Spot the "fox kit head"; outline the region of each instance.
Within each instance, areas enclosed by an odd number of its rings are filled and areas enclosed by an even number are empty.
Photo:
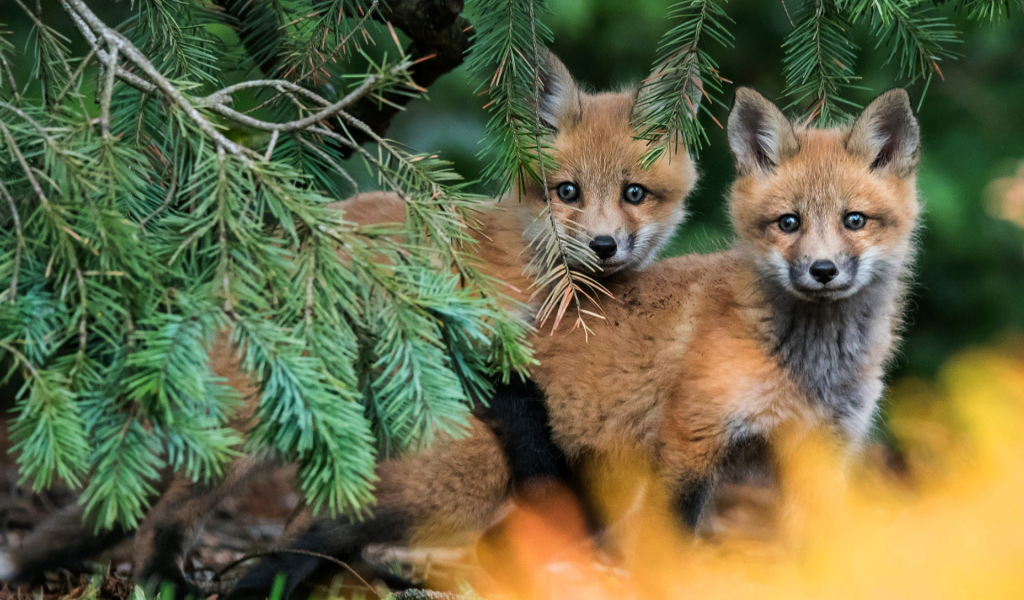
[[[919,212],[916,188],[916,169],[919,151],[919,128],[906,92],[900,88],[882,94],[870,104],[850,127],[837,129],[794,128],[776,106],[751,89],[740,88],[728,121],[728,137],[739,175],[731,190],[731,216],[742,246],[752,251],[761,277],[803,300],[825,301],[851,297],[879,278],[901,275],[913,252],[912,240]]]
[[[543,88],[538,99],[538,112],[545,124],[555,131],[552,143],[554,167],[547,170],[546,175],[553,216],[564,234],[574,236],[593,251],[600,267],[599,276],[642,268],[651,262],[671,237],[685,215],[684,200],[697,182],[696,169],[683,144],[679,143],[647,169],[641,165],[641,157],[650,149],[647,143],[636,139],[633,118],[638,95],[633,91],[590,95],[580,90],[563,64],[550,54],[542,78]],[[534,216],[544,207],[545,199],[539,184],[529,184],[523,201],[532,203]],[[527,237],[532,239],[545,224],[540,220],[527,224]]]

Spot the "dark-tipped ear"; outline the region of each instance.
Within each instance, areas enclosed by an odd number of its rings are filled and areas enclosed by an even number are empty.
[[[846,143],[847,152],[866,160],[872,170],[884,170],[901,177],[906,177],[914,171],[918,163],[920,144],[920,129],[916,118],[913,113],[908,93],[903,89],[893,89],[882,94],[868,105],[854,123]]]
[[[542,121],[555,130],[570,128],[579,122],[581,114],[580,91],[565,65],[552,53],[544,50],[544,60],[540,68],[541,88],[538,100],[538,112]]]
[[[784,161],[799,151],[799,144],[791,124],[778,107],[751,88],[739,88],[736,92],[735,100],[729,116],[727,130],[730,148],[734,156],[739,174],[744,174],[760,171],[772,171]]]

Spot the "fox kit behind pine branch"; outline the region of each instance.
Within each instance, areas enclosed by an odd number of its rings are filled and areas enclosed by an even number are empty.
[[[542,121],[555,132],[551,145],[552,163],[545,171],[552,213],[559,229],[590,248],[600,269],[594,274],[568,256],[570,266],[598,279],[643,269],[655,259],[685,217],[685,199],[698,180],[696,168],[680,138],[676,137],[673,149],[650,166],[642,167],[641,158],[651,149],[634,128],[638,100],[636,90],[595,94],[583,93],[559,59],[548,54],[538,109]],[[507,284],[511,296],[524,303],[532,298],[532,272],[527,268],[535,253],[531,243],[550,223],[541,214],[547,203],[542,185],[528,177],[520,186],[478,213],[479,225],[474,232],[482,272]],[[335,205],[344,210],[346,219],[361,224],[396,223],[405,221],[406,203],[397,193],[373,192],[358,195]]]
[[[576,236],[596,254],[601,276],[639,270],[651,262],[673,234],[685,215],[684,200],[698,179],[694,165],[682,144],[647,168],[639,166],[648,145],[634,138],[633,114],[637,99],[635,91],[595,94],[583,93],[559,60],[550,55],[545,72],[543,93],[539,99],[539,115],[555,132],[552,144],[555,167],[547,173],[554,217],[564,231]],[[180,565],[184,553],[200,531],[204,518],[224,495],[247,480],[259,462],[247,457],[233,462],[222,484],[207,486],[192,484],[184,477],[169,478],[163,492],[134,536],[133,558],[139,579],[161,578],[186,586]],[[529,241],[546,222],[537,219],[546,204],[542,188],[530,183],[479,215],[481,227],[475,234],[483,272],[509,285],[508,294],[521,302],[528,302],[532,290],[526,268],[530,260]],[[78,506],[43,523],[16,551],[0,554],[0,578],[31,578],[46,569],[60,567],[98,553],[130,534],[119,530],[96,536],[90,525],[81,523],[82,511]],[[338,204],[349,220],[364,224],[404,221],[406,204],[397,194],[369,193]],[[239,370],[230,348],[222,340],[210,354],[214,371],[248,397],[250,408],[258,399],[257,391]],[[546,423],[539,421],[533,429],[528,422],[517,442],[542,443],[547,438]],[[496,440],[488,429],[474,428],[474,439]],[[552,469],[546,465],[525,475],[546,474]],[[386,482],[377,493],[384,498],[392,493]],[[491,459],[505,463],[499,450]]]
[[[847,448],[856,448],[870,429],[882,389],[882,376],[897,339],[919,210],[916,187],[919,130],[904,90],[887,91],[868,106],[851,127],[832,129],[795,128],[776,106],[752,90],[740,88],[729,120],[728,136],[738,175],[729,195],[736,240],[733,249],[711,255],[677,256],[608,286],[617,298],[601,302],[607,319],[594,324],[595,332],[585,344],[582,332],[565,329],[535,339],[539,364],[533,375],[544,391],[556,447],[581,463],[600,464],[603,456],[644,456],[671,498],[681,525],[692,530],[700,521],[720,471],[733,448],[778,439],[779,432],[793,427],[832,431]],[[498,517],[510,499],[510,469],[498,439],[487,426],[475,420],[471,438],[439,443],[420,455],[382,463],[378,502],[372,521],[318,520],[290,540],[290,547],[328,553],[343,559],[355,558],[366,544],[377,542],[450,542],[480,533]],[[319,565],[314,557],[280,554],[255,565],[231,593],[231,600],[263,598],[278,572],[286,573],[288,594]]]

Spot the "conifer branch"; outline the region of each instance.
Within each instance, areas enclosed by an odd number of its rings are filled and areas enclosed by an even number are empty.
[[[808,122],[819,117],[827,122],[845,115],[843,107],[855,106],[844,93],[853,88],[853,82],[858,79],[853,72],[857,47],[850,37],[852,25],[834,0],[806,0],[797,27],[788,34],[783,44],[785,52],[783,72],[787,85],[784,93],[792,99],[789,108],[810,101],[808,112]]]
[[[11,282],[9,290],[9,300],[13,305],[17,300],[17,285],[21,262],[21,254],[25,244],[21,221],[18,210],[13,197],[10,193],[6,185],[0,179],[0,193],[8,203],[15,226],[15,232],[17,240],[11,278]]]
[[[473,72],[490,96],[492,150],[489,175],[506,189],[539,185],[547,198],[551,135],[537,119],[536,103],[546,30],[541,0],[481,0],[475,33],[452,0],[297,0],[281,3],[217,0],[238,28],[242,51],[222,54],[205,27],[215,16],[198,0],[149,0],[132,6],[132,19],[116,28],[103,24],[82,0],[62,0],[61,5],[89,46],[80,59],[40,13],[17,0],[33,24],[31,56],[20,56],[0,31],[0,161],[4,235],[0,235],[0,352],[26,382],[18,396],[13,432],[22,480],[40,489],[58,477],[85,488],[82,500],[99,526],[132,525],[144,512],[163,470],[171,468],[198,482],[217,477],[243,441],[229,424],[239,399],[206,365],[213,338],[227,332],[244,371],[258,386],[256,428],[247,434],[245,449],[299,464],[299,482],[309,504],[356,516],[369,507],[377,450],[398,451],[464,431],[473,398],[486,396],[490,376],[524,370],[532,362],[525,336],[532,328],[501,308],[510,304],[478,270],[469,233],[480,197],[469,193],[449,164],[430,153],[415,154],[385,136],[389,117],[457,63],[474,35]],[[869,35],[901,66],[904,79],[928,82],[955,40],[947,20],[926,3],[907,0],[819,0],[816,11],[796,13],[799,32],[786,40],[788,92],[810,102],[813,116],[840,107],[854,81],[843,56],[854,33],[845,24],[870,25]],[[676,28],[663,40],[655,73],[644,82],[640,100],[655,110],[636,115],[635,127],[664,149],[674,128],[694,149],[702,138],[694,93],[716,100],[722,80],[707,47],[732,43],[724,0],[678,0]],[[596,260],[582,236],[553,219],[550,199],[531,240],[533,288],[546,294],[537,311],[541,321],[573,311],[580,325],[600,290],[591,274]],[[381,187],[401,195],[408,215],[403,227],[359,227],[329,205],[356,187],[341,160],[357,154]],[[346,58],[374,37],[391,38],[397,26],[414,41],[393,61],[352,72]],[[1017,2],[966,0],[953,7],[975,18],[1002,18]],[[230,85],[225,74],[243,72],[250,58],[267,76]],[[308,83],[355,76],[360,78],[340,91]],[[19,89],[10,65],[31,67],[33,80]],[[254,97],[256,106],[243,112],[233,102]],[[98,68],[94,93],[85,75]]]
[[[960,0],[958,7],[962,12],[966,12],[969,18],[980,21],[996,22],[1009,18],[1014,11],[1014,6],[1019,11],[1024,12],[1024,0]]]
[[[611,297],[605,288],[592,279],[576,274],[569,263],[570,246],[567,237],[556,220],[550,207],[552,202],[547,176],[541,136],[542,128],[539,112],[539,103],[535,101],[532,113],[534,143],[538,152],[537,165],[539,179],[546,207],[540,218],[546,218],[549,228],[540,234],[552,236],[557,249],[550,260],[543,264],[544,274],[553,273],[561,276],[552,278],[553,284],[535,319],[540,324],[545,323],[554,308],[555,314],[551,332],[553,334],[571,303],[575,310],[576,316],[574,327],[581,327],[587,336],[591,332],[583,317],[585,312],[580,301],[580,296],[584,296],[593,301],[580,286],[580,282],[587,282],[595,289]],[[530,24],[532,59],[534,65],[540,65],[543,60],[538,41],[534,0],[528,0]],[[541,91],[541,80],[539,71],[535,68],[533,80],[533,99],[539,98]],[[589,248],[577,248],[575,254],[589,257]],[[541,285],[537,292],[548,287]],[[588,265],[593,271],[596,265]],[[557,297],[557,309],[554,301]]]
[[[406,60],[388,69],[381,75],[367,77],[357,88],[335,103],[330,103],[315,93],[288,82],[277,81],[259,82],[270,87],[279,86],[286,89],[300,89],[303,94],[312,98],[323,106],[321,110],[306,117],[285,123],[274,123],[260,120],[240,113],[226,106],[232,92],[249,87],[257,87],[251,82],[246,82],[250,85],[237,84],[208,96],[200,101],[200,105],[207,107],[216,112],[249,127],[266,131],[275,131],[281,133],[288,133],[306,129],[340,113],[374,90],[391,85],[395,77],[408,71],[412,63]],[[381,138],[367,126],[363,131],[375,141]]]
[[[645,80],[638,93],[637,118],[639,129],[638,138],[647,140],[653,147],[644,158],[644,163],[648,165],[674,146],[678,135],[691,152],[696,152],[707,137],[697,117],[702,100],[707,100],[707,106],[722,102],[717,96],[722,90],[718,65],[706,49],[708,39],[723,47],[731,47],[735,39],[726,26],[732,22],[722,6],[716,0],[681,0],[672,7],[668,14],[679,22],[664,35],[659,45],[659,57],[651,75]]]
[[[330,62],[335,61],[338,55],[345,50],[348,44],[357,33],[361,33],[365,34],[365,26],[367,21],[372,17],[376,17],[380,0],[373,0],[369,7],[365,9],[364,14],[350,31],[341,38],[331,51],[324,53],[319,63],[314,65],[303,74],[296,78],[296,82],[301,82],[311,77],[315,74],[319,72]]]
[[[253,158],[260,158],[258,154],[228,139],[207,119],[192,104],[175,86],[170,83],[136,47],[120,33],[109,27],[90,10],[82,0],[61,0],[66,12],[76,21],[80,20],[84,22],[79,28],[97,51],[98,56],[106,64],[110,64],[111,54],[120,52],[146,75],[154,88],[160,91],[179,106],[191,119],[201,131],[211,138],[220,146],[245,160]],[[101,52],[101,39],[108,47],[107,52]],[[91,35],[86,35],[86,30],[91,30]]]
[[[11,31],[4,31],[0,30],[0,77],[6,76],[13,97],[16,101],[20,99],[20,95],[17,82],[15,78],[14,71],[12,67],[11,58],[15,53],[15,48],[12,42],[6,36]],[[4,26],[0,23],[0,27]]]
[[[876,48],[884,47],[890,51],[886,63],[896,60],[900,67],[898,78],[913,83],[922,79],[929,81],[935,73],[942,77],[939,61],[956,58],[956,54],[949,50],[948,46],[959,42],[957,31],[948,20],[935,14],[935,9],[922,3],[916,3],[876,0],[860,0],[850,4],[848,8],[853,16],[851,20],[855,22],[862,18],[871,17],[873,33],[877,40]]]

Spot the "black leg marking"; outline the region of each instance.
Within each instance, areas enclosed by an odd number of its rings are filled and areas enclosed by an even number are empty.
[[[285,582],[282,600],[289,600],[300,587],[319,569],[338,567],[318,557],[286,551],[291,550],[309,551],[328,555],[350,564],[361,560],[361,552],[366,545],[373,543],[400,542],[404,540],[412,524],[411,520],[401,513],[378,507],[374,518],[355,523],[342,519],[317,521],[284,550],[262,559],[251,568],[228,595],[227,600],[266,600],[278,574],[284,574]]]
[[[175,598],[183,599],[188,596],[195,598],[203,597],[201,591],[189,582],[181,568],[179,561],[183,558],[186,536],[180,523],[156,529],[154,537],[153,553],[142,568],[138,578],[148,586],[158,589],[161,584],[171,584],[175,589]]]
[[[381,565],[371,563],[367,563],[375,578],[381,581],[392,591],[402,591],[421,588],[422,586],[411,580],[391,572]]]
[[[720,469],[722,481],[735,484],[767,486],[774,482],[777,467],[768,442],[763,436],[756,436],[733,441],[728,448]]]
[[[587,493],[586,484],[579,469],[571,463],[560,447],[554,442],[544,392],[534,381],[513,376],[509,383],[494,382],[495,393],[487,406],[477,414],[494,429],[502,442],[503,448],[511,470],[512,486],[515,492],[530,496],[536,488],[542,489],[558,483],[564,484],[574,493],[583,511],[588,531],[592,534],[598,533],[604,525],[591,495]]]
[[[682,487],[675,500],[675,508],[683,523],[690,532],[696,532],[697,528],[706,512],[707,507],[713,497],[715,488],[713,477],[707,476],[689,482]]]
[[[501,440],[512,471],[513,487],[517,486],[533,478],[552,477],[567,483],[570,471],[567,459],[559,447],[553,442],[544,393],[533,380],[513,376],[508,384],[496,382],[494,394],[487,406],[482,408],[479,414],[498,434]]]

